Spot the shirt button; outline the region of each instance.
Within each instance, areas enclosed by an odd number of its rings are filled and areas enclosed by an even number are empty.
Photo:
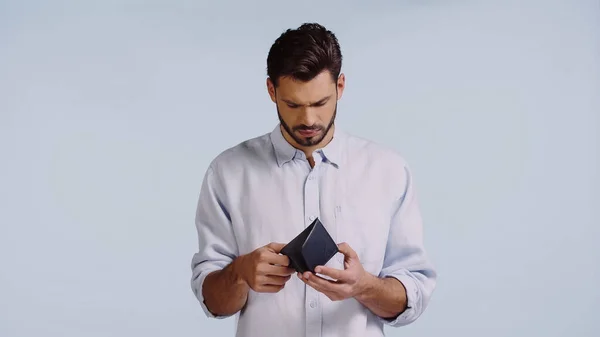
[[[315,220],[317,218],[314,216],[310,216],[309,219],[311,222]]]
[[[316,303],[313,299],[313,301],[311,301],[309,305],[310,305],[311,308],[315,308],[316,307]]]

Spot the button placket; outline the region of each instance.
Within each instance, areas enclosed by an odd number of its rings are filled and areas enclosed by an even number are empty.
[[[305,182],[304,206],[305,204],[305,227],[309,226],[319,215],[320,204],[319,195],[319,189],[317,176],[319,167],[318,162],[310,172]],[[306,316],[306,336],[312,336],[321,337],[321,311],[319,305],[319,294],[316,290],[309,286],[306,286],[306,296],[305,300]]]

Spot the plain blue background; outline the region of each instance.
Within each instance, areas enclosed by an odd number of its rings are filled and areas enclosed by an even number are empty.
[[[0,336],[193,336],[234,335],[234,320],[206,320],[190,289],[190,260],[198,245],[193,220],[201,179],[210,160],[225,148],[273,129],[277,115],[265,89],[266,57],[270,45],[282,31],[308,21],[321,22],[337,34],[342,46],[348,88],[339,106],[339,124],[343,129],[397,148],[413,167],[423,210],[427,248],[440,273],[439,284],[428,310],[417,323],[405,328],[387,330],[390,336],[557,336],[596,337],[600,335],[600,249],[595,246],[600,238],[600,139],[600,6],[598,1],[466,1],[342,2],[60,1],[0,1]]]

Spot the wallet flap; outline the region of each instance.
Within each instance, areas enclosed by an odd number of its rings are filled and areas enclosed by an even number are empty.
[[[294,268],[298,272],[303,273],[309,270],[305,263],[304,258],[302,254],[302,247],[307,238],[314,227],[314,221],[311,225],[306,228],[292,240],[287,244],[283,247],[280,253],[287,256],[290,261],[290,267]]]
[[[325,265],[339,250],[337,245],[318,218],[310,225],[313,227],[305,241],[301,249],[304,262],[308,270],[314,273],[314,268],[320,265]]]

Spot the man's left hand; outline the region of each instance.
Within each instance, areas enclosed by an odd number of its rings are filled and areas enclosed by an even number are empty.
[[[324,294],[333,301],[338,301],[353,297],[361,293],[365,288],[371,275],[365,271],[356,252],[346,243],[342,243],[338,245],[340,253],[344,254],[344,270],[337,269],[323,266],[316,266],[315,272],[333,279],[329,280],[307,271],[303,274],[298,273],[298,277],[307,285]]]

